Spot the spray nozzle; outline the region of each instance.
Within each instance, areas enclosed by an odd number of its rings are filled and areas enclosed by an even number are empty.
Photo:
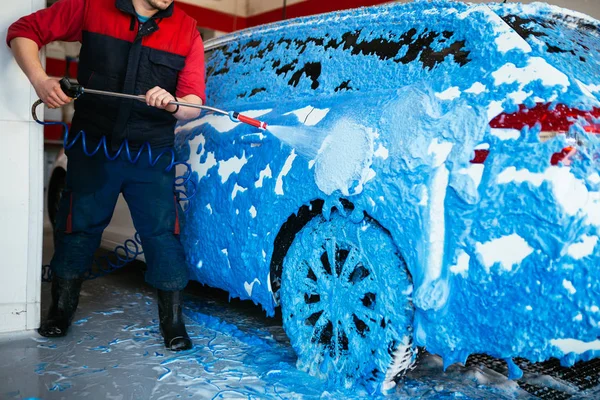
[[[228,114],[230,118],[233,122],[239,123],[243,123],[256,127],[260,129],[265,130],[267,129],[267,124],[264,122],[243,115],[237,112],[233,111],[232,111],[228,113]]]

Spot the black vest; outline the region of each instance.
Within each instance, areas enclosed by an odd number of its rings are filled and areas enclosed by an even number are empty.
[[[86,88],[139,95],[158,85],[175,96],[179,73],[185,64],[185,59],[190,50],[196,22],[174,6],[159,12],[141,26],[130,0],[105,0],[87,0],[84,20],[78,77],[78,82]],[[94,95],[84,93],[75,103],[75,114],[73,118],[73,136],[81,130],[85,131],[89,149],[97,144],[104,135],[113,151],[118,149],[125,139],[131,148],[138,149],[147,141],[154,150],[173,146],[176,118],[169,112],[147,106],[145,102]]]

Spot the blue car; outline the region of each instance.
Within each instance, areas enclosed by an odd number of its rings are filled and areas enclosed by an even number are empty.
[[[245,30],[206,43],[208,104],[265,121],[270,126],[263,132],[220,115],[206,115],[178,126],[176,138],[178,155],[192,166],[182,236],[193,279],[261,305],[269,316],[280,306],[284,327],[298,356],[298,368],[348,386],[358,381],[388,391],[414,363],[417,345],[443,357],[445,366],[465,361],[471,353],[484,353],[506,360],[513,378],[521,373],[513,358],[522,357],[535,362],[557,357],[565,366],[600,355],[600,231],[600,176],[598,172],[600,100],[600,22],[584,15],[540,3],[480,5],[441,1],[419,1],[319,15]]]

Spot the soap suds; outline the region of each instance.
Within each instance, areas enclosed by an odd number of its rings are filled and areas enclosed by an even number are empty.
[[[492,240],[487,243],[476,243],[476,249],[479,254],[488,273],[489,273],[491,268],[495,263],[499,263],[502,269],[506,271],[511,272],[514,266],[519,264],[528,256],[533,252],[533,248],[520,236],[515,233]]]
[[[290,172],[293,163],[297,156],[294,149],[292,150],[283,167],[282,170],[277,179],[275,187],[275,193],[278,195],[284,195],[283,186],[283,178]]]
[[[241,170],[248,161],[244,153],[241,158],[233,157],[227,160],[220,161],[219,164],[218,173],[221,177],[221,182],[224,183],[228,180],[233,173],[239,174]]]
[[[330,196],[338,189],[342,195],[349,196],[352,186],[358,188],[369,179],[369,168],[371,164],[373,155],[373,131],[349,119],[341,119],[332,129],[329,135],[323,144],[315,162],[315,182],[321,191]],[[361,190],[356,190],[351,194],[358,194]]]

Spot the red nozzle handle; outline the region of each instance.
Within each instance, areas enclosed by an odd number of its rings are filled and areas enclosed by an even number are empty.
[[[233,114],[234,118],[238,120],[243,123],[256,127],[260,129],[266,129],[268,125],[264,122],[243,115],[235,112]]]

